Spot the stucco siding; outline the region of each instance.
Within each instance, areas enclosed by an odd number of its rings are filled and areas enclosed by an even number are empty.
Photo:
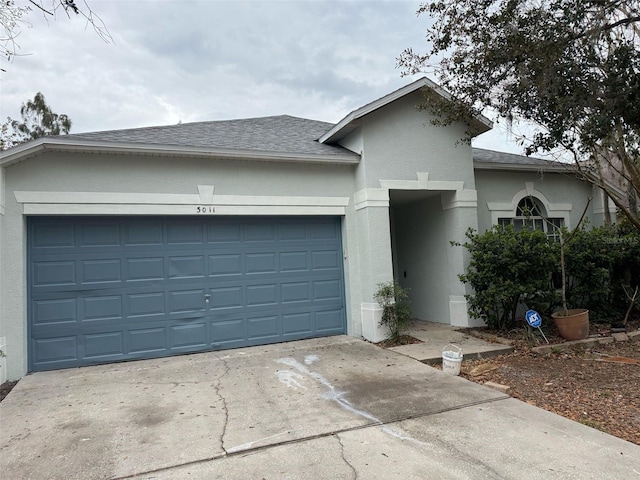
[[[3,273],[5,270],[4,258],[3,254],[4,234],[6,230],[4,213],[0,211],[0,319],[5,318],[4,308],[5,304],[3,300]],[[7,380],[6,357],[6,335],[4,322],[0,321],[0,384]],[[0,166],[0,186],[2,183],[2,169]],[[1,203],[2,193],[0,190],[0,201]]]
[[[472,161],[472,152],[470,144],[458,142],[464,135],[464,128],[458,124],[445,127],[436,127],[430,124],[430,115],[425,111],[419,111],[416,107],[423,98],[418,91],[373,112],[362,119],[362,131],[364,147],[363,154],[356,181],[358,189],[364,188],[379,187],[379,180],[391,179],[400,180],[416,180],[416,172],[425,172],[429,174],[429,179],[436,181],[464,181],[464,189],[474,189],[475,182]]]
[[[222,160],[113,156],[87,156],[80,154],[52,154],[45,157],[40,156],[11,166],[6,169],[8,191],[19,190],[96,191],[176,193],[198,192],[196,186],[204,184],[215,185],[215,194],[280,195],[284,194],[305,196],[324,195],[342,195],[353,190],[353,166],[257,162],[233,160]]]
[[[532,172],[507,172],[478,170],[476,174],[476,185],[478,196],[478,222],[480,231],[484,231],[492,227],[492,213],[490,207],[496,204],[512,203],[516,194],[528,189],[536,196],[539,192],[552,204],[570,206],[568,227],[572,228],[576,226],[589,198],[593,199],[586,214],[592,225],[600,225],[602,221],[602,214],[597,212],[598,206],[602,202],[595,198],[592,187],[587,183],[574,178],[570,174],[550,173],[539,174]]]
[[[417,319],[448,323],[449,319],[448,301],[450,289],[448,275],[444,274],[449,271],[448,258],[449,239],[445,237],[445,221],[439,194],[430,198],[394,208],[394,226],[395,234],[394,241],[397,269],[395,275],[402,286],[410,290],[412,316]]]

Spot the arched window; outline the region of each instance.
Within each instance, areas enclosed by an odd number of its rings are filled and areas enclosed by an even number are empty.
[[[548,218],[545,208],[537,198],[530,196],[526,196],[517,205],[514,217],[505,217],[497,219],[500,226],[512,225],[516,231],[520,231],[525,228],[529,230],[540,230],[546,233],[549,239],[559,241],[559,236],[557,230],[554,226],[560,228],[565,224],[563,218]]]

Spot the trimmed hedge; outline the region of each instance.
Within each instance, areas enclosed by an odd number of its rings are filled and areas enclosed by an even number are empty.
[[[482,234],[469,230],[466,234],[468,241],[462,245],[469,251],[471,256],[469,265],[465,274],[459,276],[460,281],[471,284],[476,294],[466,296],[469,307],[469,314],[477,318],[483,318],[491,329],[508,329],[516,324],[516,314],[520,303],[537,306],[554,304],[556,295],[551,283],[551,274],[558,263],[559,250],[557,245],[549,242],[544,232],[523,230],[517,233],[512,226],[504,227],[496,226]]]
[[[532,308],[547,316],[561,304],[558,292],[560,267],[558,243],[548,241],[544,232],[523,230],[517,233],[511,226],[505,227],[496,226],[482,234],[469,230],[466,234],[468,241],[461,245],[470,252],[470,261],[466,272],[459,276],[460,280],[470,285],[476,293],[466,296],[471,316],[484,319],[490,328],[506,330],[522,324],[517,312],[523,308]],[[640,282],[640,232],[621,226],[592,228],[584,227],[574,233],[566,247],[567,293],[569,308],[588,308],[591,312],[590,319],[606,321],[621,321],[629,305],[623,286],[632,291]]]

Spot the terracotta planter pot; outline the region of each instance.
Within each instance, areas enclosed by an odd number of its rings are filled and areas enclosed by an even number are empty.
[[[589,310],[585,309],[571,309],[567,311],[568,315],[564,315],[563,311],[553,313],[552,316],[561,336],[567,340],[577,340],[589,338]]]

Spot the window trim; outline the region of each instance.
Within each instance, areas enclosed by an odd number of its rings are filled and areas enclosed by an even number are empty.
[[[510,202],[487,202],[487,206],[491,214],[491,221],[492,225],[499,225],[499,218],[517,218],[517,206],[523,198],[531,196],[537,199],[545,209],[548,218],[558,218],[562,219],[566,228],[571,229],[570,214],[573,207],[573,203],[551,203],[543,193],[534,189],[534,182],[525,182],[525,188],[519,191],[515,194]]]
[[[531,216],[503,217],[498,218],[498,225],[502,226],[509,225],[513,226],[518,231],[519,231],[514,223],[519,222],[523,223],[523,230],[525,226],[531,230],[526,224],[526,222],[532,222],[533,229],[543,231],[548,239],[559,242],[560,238],[559,232],[548,224],[548,221],[560,228],[564,226],[564,221],[561,217],[546,218],[546,219],[538,215],[533,215]],[[537,228],[536,223],[537,223],[543,228]]]

